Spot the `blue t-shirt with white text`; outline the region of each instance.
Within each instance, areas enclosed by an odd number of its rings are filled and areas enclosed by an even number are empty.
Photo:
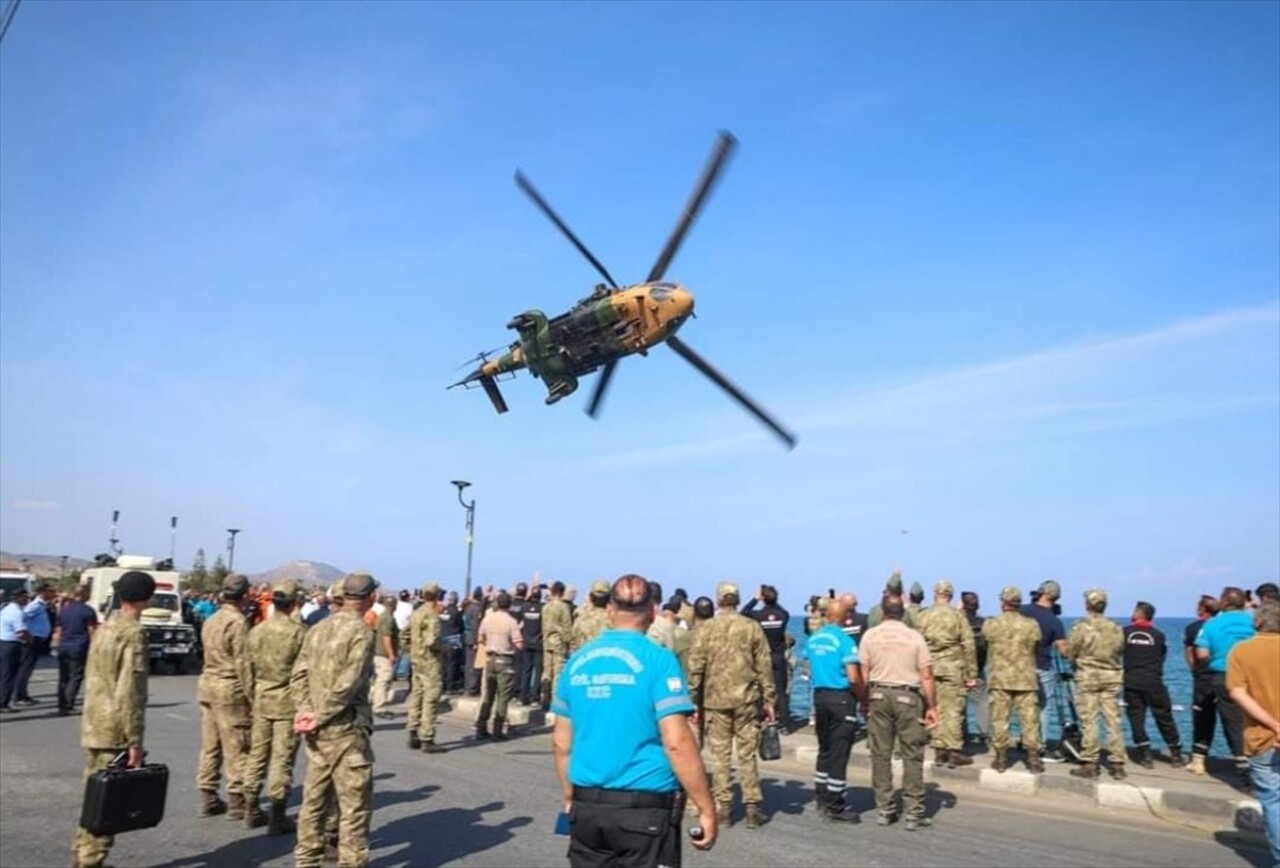
[[[846,669],[846,665],[859,663],[856,645],[839,625],[828,623],[808,638],[806,645],[806,653],[809,660],[811,682],[814,689],[848,689],[850,685]]]

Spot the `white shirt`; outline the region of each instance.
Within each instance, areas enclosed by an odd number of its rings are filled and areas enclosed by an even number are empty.
[[[316,611],[319,607],[314,601],[309,600],[301,607],[300,614],[301,618],[305,620],[309,615]]]
[[[398,600],[393,615],[396,624],[399,630],[403,631],[407,629],[414,610],[412,603],[404,600]]]

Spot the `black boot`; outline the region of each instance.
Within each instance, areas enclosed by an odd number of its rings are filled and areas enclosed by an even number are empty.
[[[506,728],[505,718],[495,716],[494,720],[493,735],[493,739],[497,741],[506,741],[509,737]]]
[[[1007,749],[995,749],[994,756],[991,766],[992,769],[1001,774],[1009,768],[1008,754]]]
[[[284,800],[271,799],[267,833],[269,835],[279,835],[288,834],[296,831],[296,823],[286,815],[286,804]]]
[[[489,740],[491,737],[487,722],[482,721],[476,724],[476,738],[479,740]]]
[[[1181,746],[1172,746],[1170,749],[1170,762],[1175,767],[1182,767],[1186,765],[1187,760],[1180,747]]]
[[[1138,765],[1145,769],[1154,769],[1154,764],[1152,758],[1150,745],[1144,745],[1136,749],[1136,753],[1135,760]]]
[[[417,750],[421,748],[421,742],[420,738],[416,732],[410,732],[408,736],[408,748],[412,750]]]

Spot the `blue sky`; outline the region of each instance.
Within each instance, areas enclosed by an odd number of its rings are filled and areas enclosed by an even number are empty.
[[[49,3],[27,0],[0,48],[0,542],[6,549],[87,555],[104,549],[109,512],[118,507],[128,550],[167,552],[169,515],[180,515],[179,560],[223,547],[225,526],[241,526],[236,564],[253,572],[296,557],[370,569],[393,588],[432,578],[459,584],[464,564],[463,515],[448,480],[471,479],[477,502],[476,578],[508,584],[538,569],[577,584],[631,570],[701,593],[722,577],[777,583],[790,601],[834,585],[871,597],[894,565],[927,584],[944,575],[994,601],[1000,585],[1059,578],[1072,612],[1085,586],[1110,587],[1118,611],[1145,597],[1170,614],[1188,613],[1200,591],[1276,578],[1280,568],[1280,14],[1277,4],[472,4]],[[599,422],[582,414],[588,389],[549,409],[539,381],[504,383],[511,413],[498,418],[479,392],[445,391],[463,360],[511,339],[503,324],[526,307],[558,312],[589,291],[597,275],[514,188],[512,173],[522,167],[620,280],[639,281],[652,263],[720,127],[734,131],[742,145],[669,274],[696,292],[699,317],[681,335],[801,435],[790,454],[670,351],[624,361]]]

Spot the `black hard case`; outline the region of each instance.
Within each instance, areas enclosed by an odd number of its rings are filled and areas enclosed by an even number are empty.
[[[80,826],[92,834],[105,836],[157,826],[163,820],[169,775],[169,768],[162,764],[148,764],[135,769],[107,769],[93,774],[87,778]]]

